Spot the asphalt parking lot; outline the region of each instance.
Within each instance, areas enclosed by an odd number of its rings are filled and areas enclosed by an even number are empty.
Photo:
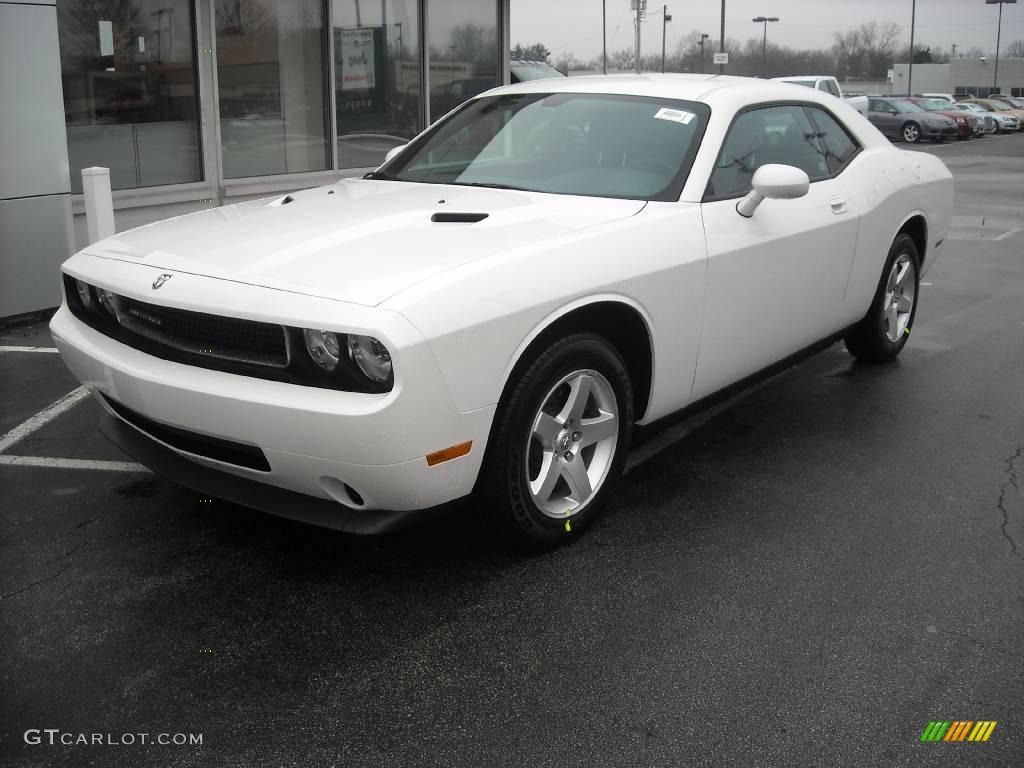
[[[0,331],[0,629],[0,763],[5,765],[230,766],[653,766],[914,765],[1009,766],[1024,762],[1024,172],[1024,135],[918,147],[944,158],[957,177],[957,212],[947,251],[926,277],[914,333],[896,365],[861,367],[837,345],[697,422],[682,426],[642,447],[605,519],[573,547],[541,556],[512,556],[479,539],[469,509],[431,527],[380,538],[360,538],[316,529],[202,498],[136,467],[94,431],[100,408],[90,400],[64,399],[77,388],[41,324]],[[27,729],[58,729],[65,733],[202,733],[202,746],[25,744]],[[933,720],[997,720],[986,743],[920,743],[921,732]]]

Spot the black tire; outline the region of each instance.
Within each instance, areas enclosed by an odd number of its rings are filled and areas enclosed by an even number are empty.
[[[908,143],[919,143],[922,137],[922,133],[919,125],[913,121],[904,122],[900,132],[902,138]]]
[[[527,551],[543,551],[573,540],[597,518],[619,481],[631,440],[633,419],[633,393],[631,380],[621,355],[609,341],[596,334],[576,333],[553,342],[524,368],[519,369],[499,409],[477,487],[477,496],[487,525],[503,542]],[[564,378],[576,372],[590,370],[600,374],[614,391],[618,429],[609,469],[590,499],[568,517],[557,518],[547,515],[534,502],[529,489],[529,462],[528,453],[534,420],[553,388]],[[574,459],[584,460],[582,449]]]
[[[848,351],[861,361],[867,363],[884,363],[895,359],[907,342],[916,314],[920,293],[920,259],[917,247],[913,239],[904,232],[895,238],[891,247],[869,311],[866,315],[846,336],[844,340]],[[908,320],[905,329],[894,342],[887,332],[886,314],[887,306],[887,285],[893,266],[903,256],[908,256],[913,268],[913,298]]]

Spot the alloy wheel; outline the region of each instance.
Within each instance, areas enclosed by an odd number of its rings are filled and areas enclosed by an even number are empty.
[[[887,280],[882,308],[886,336],[890,342],[896,343],[906,332],[913,312],[916,297],[916,277],[914,263],[910,255],[902,253],[894,261]]]
[[[905,140],[910,143],[916,143],[920,137],[920,130],[916,124],[912,123],[908,123],[903,130],[903,136]]]
[[[602,374],[594,370],[578,370],[564,376],[549,390],[533,420],[526,447],[526,467],[529,492],[536,507],[546,516],[558,519],[568,518],[580,512],[595,496],[608,475],[615,459],[619,430],[618,405],[613,387]]]

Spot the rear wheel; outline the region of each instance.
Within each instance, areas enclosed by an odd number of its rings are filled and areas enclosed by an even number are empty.
[[[915,318],[919,288],[919,271],[920,261],[916,245],[909,235],[901,233],[892,244],[880,282],[870,309],[865,317],[848,334],[845,339],[846,348],[861,361],[874,363],[887,362],[895,359],[905,345]]]
[[[633,418],[632,384],[621,356],[607,340],[594,334],[575,334],[550,344],[520,376],[500,412],[481,476],[480,497],[490,524],[503,539],[523,549],[540,550],[554,547],[576,536],[597,517],[618,481],[629,445]]]
[[[919,126],[913,122],[908,122],[903,125],[901,132],[904,140],[909,143],[916,143],[920,141],[921,137],[921,131]]]

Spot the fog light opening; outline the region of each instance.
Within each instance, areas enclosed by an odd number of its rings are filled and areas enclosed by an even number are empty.
[[[344,506],[355,509],[364,509],[367,505],[363,495],[353,487],[347,483],[335,477],[327,476],[322,476],[320,479],[321,486],[330,497]]]
[[[343,483],[343,487],[345,491],[350,498],[354,506],[361,507],[366,506],[363,497],[353,488],[348,483]]]

